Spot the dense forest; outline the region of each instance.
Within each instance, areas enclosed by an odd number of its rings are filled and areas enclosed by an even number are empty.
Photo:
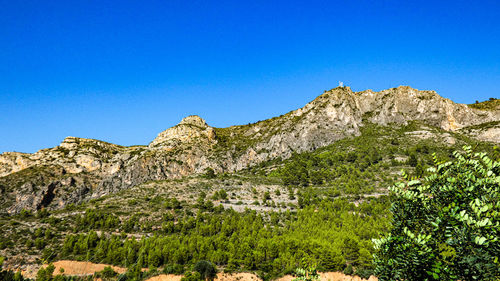
[[[373,247],[371,241],[388,228],[388,198],[384,197],[363,202],[357,206],[344,199],[326,200],[305,207],[297,212],[274,212],[264,215],[250,210],[240,213],[218,207],[205,211],[200,211],[195,216],[176,221],[167,221],[150,237],[138,240],[125,234],[106,236],[91,231],[86,234],[68,235],[58,258],[82,260],[139,268],[148,267],[152,268],[163,267],[166,273],[182,273],[198,260],[209,260],[227,272],[238,271],[256,271],[267,278],[293,272],[303,261],[317,265],[319,270],[330,271],[344,270],[347,265],[355,266],[361,272],[371,270]],[[81,220],[98,225],[106,225],[104,217],[100,220]]]

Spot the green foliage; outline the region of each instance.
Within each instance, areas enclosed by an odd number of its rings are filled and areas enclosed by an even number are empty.
[[[341,248],[343,256],[348,262],[350,264],[357,264],[360,254],[360,248],[358,242],[354,239],[350,237],[346,237],[343,241],[342,248]]]
[[[46,245],[46,241],[42,238],[36,238],[35,243],[35,247],[40,250],[44,249]]]
[[[9,270],[2,270],[0,266],[0,281],[22,281],[27,280],[29,279],[24,279],[23,275],[22,277],[20,270],[15,273],[13,271]]]
[[[143,280],[145,276],[146,278],[147,273],[143,272],[142,269],[142,260],[140,259],[135,262],[136,263],[129,265],[128,270],[125,275],[120,275],[119,280],[131,280],[136,281]]]
[[[21,281],[25,280],[20,273],[21,272],[14,273],[13,271],[9,270],[3,270],[2,268],[5,258],[0,256],[0,281],[13,281],[11,280],[17,281]]]
[[[409,166],[416,167],[418,165],[418,161],[417,157],[415,153],[411,153],[409,157],[407,162]]]
[[[263,196],[263,201],[266,201],[271,200],[271,196],[269,191],[266,191]]]
[[[204,172],[203,176],[208,179],[212,179],[216,177],[215,171],[211,168],[206,168]]]
[[[310,152],[295,154],[288,160],[277,159],[254,166],[237,174],[221,174],[210,179],[194,177],[172,180],[172,188],[163,190],[164,182],[153,182],[62,210],[47,212],[45,208],[33,215],[27,212],[7,218],[0,217],[0,250],[10,256],[26,251],[31,255],[37,255],[49,261],[56,259],[87,260],[130,268],[126,275],[114,277],[138,280],[154,273],[141,273],[141,267],[162,268],[165,273],[184,273],[186,269],[192,269],[196,261],[209,260],[227,272],[242,271],[255,271],[266,279],[293,272],[303,258],[317,265],[319,271],[342,271],[350,265],[354,273],[360,276],[368,276],[374,268],[372,257],[374,251],[371,239],[387,232],[390,216],[386,187],[401,178],[399,172],[401,168],[408,169],[408,174],[419,177],[427,175],[426,168],[433,163],[432,153],[436,153],[442,159],[451,159],[453,150],[465,143],[472,143],[480,149],[487,151],[492,159],[499,159],[500,151],[491,145],[472,141],[461,135],[450,132],[445,133],[455,138],[457,145],[452,146],[437,141],[443,132],[436,128],[412,123],[403,127],[383,127],[367,124],[363,127],[361,136],[340,140],[329,146]],[[436,246],[442,256],[452,260],[458,254],[455,246],[442,243]],[[435,134],[438,138],[420,139],[412,136],[413,132],[423,130]],[[236,204],[240,213],[223,209]],[[223,200],[225,205],[214,206],[214,201]],[[260,211],[244,210],[243,204]],[[468,262],[472,271],[477,263]],[[232,136],[227,135],[226,141],[233,142]],[[202,278],[193,272],[191,278]],[[36,228],[28,231],[34,221]],[[254,205],[271,207],[250,206],[255,199]],[[286,187],[277,185],[284,182]]]
[[[374,273],[372,269],[362,268],[356,270],[355,275],[356,275],[364,279],[369,279]]]
[[[199,273],[201,278],[205,280],[212,280],[215,278],[217,271],[216,267],[212,263],[208,261],[202,260],[203,261],[199,261],[194,265],[193,269],[198,273]]]
[[[21,210],[20,214],[19,214],[21,218],[24,218],[25,219],[30,217],[33,216],[32,212],[30,210],[26,210],[25,209]]]
[[[49,216],[50,215],[49,211],[45,208],[43,208],[37,212],[37,218],[45,218]]]
[[[228,198],[227,192],[223,189],[220,190],[215,192],[213,196],[212,197],[213,200],[227,200]]]
[[[500,106],[500,99],[490,98],[489,100],[481,102],[476,101],[476,103],[474,104],[470,104],[467,106],[474,108],[484,110],[495,110],[499,108]]]
[[[163,273],[168,274],[174,274],[179,275],[184,273],[185,271],[183,266],[179,264],[172,264],[170,265],[166,265],[163,270]]]
[[[177,198],[167,198],[164,204],[167,209],[174,209],[174,210],[178,209],[182,209],[182,205],[180,201],[179,202]]]
[[[358,195],[376,192],[394,184],[393,180],[402,179],[398,173],[403,167],[418,176],[423,176],[427,165],[432,164],[432,153],[436,153],[440,158],[449,159],[452,155],[452,151],[461,149],[463,144],[472,144],[479,149],[486,151],[491,155],[492,159],[498,159],[500,155],[499,150],[489,144],[478,142],[461,135],[453,135],[457,142],[453,147],[439,139],[445,133],[437,128],[424,127],[416,122],[411,122],[407,126],[399,127],[384,127],[371,124],[367,124],[363,127],[361,136],[340,140],[331,145],[310,152],[296,153],[276,169],[268,173],[269,178],[279,178],[284,185],[295,187],[314,186],[323,186],[334,187],[342,194],[349,194]],[[424,130],[437,138],[421,139],[413,137],[413,133]]]
[[[284,185],[302,187],[327,184],[342,186],[346,193],[355,193],[353,194],[368,193],[374,191],[373,185],[368,184],[368,180],[373,182],[375,179],[371,167],[379,166],[380,156],[376,149],[370,149],[365,151],[358,151],[358,153],[333,152],[327,151],[320,153],[310,153],[296,154],[281,168],[272,174],[280,177]]]
[[[104,280],[109,280],[117,276],[119,274],[113,270],[111,266],[106,266],[104,269],[96,274],[96,277],[101,278]]]
[[[189,271],[188,273],[187,271],[181,279],[181,281],[202,281],[204,280],[199,272],[193,272]]]
[[[351,264],[350,264],[344,269],[343,273],[347,275],[352,275],[354,272],[353,268]]]
[[[313,281],[320,280],[320,277],[315,266],[307,266],[304,268],[297,268],[295,271],[295,275],[297,277],[292,280],[294,281]]]
[[[53,275],[55,268],[56,267],[52,264],[49,264],[46,268],[42,267],[38,270],[36,278],[36,281],[49,281],[53,279]]]
[[[417,178],[421,178],[424,175],[425,171],[423,165],[420,163],[418,163],[415,168],[415,175]]]
[[[94,231],[87,234],[67,235],[58,259],[83,259],[95,262],[126,266],[133,264],[140,260],[142,267],[165,267],[168,272],[177,273],[182,271],[182,266],[193,267],[193,261],[210,260],[214,265],[223,266],[229,271],[239,271],[244,270],[266,272],[270,277],[293,271],[304,258],[317,265],[319,269],[342,270],[346,265],[347,261],[359,267],[371,266],[371,260],[362,260],[362,252],[371,256],[373,249],[370,241],[387,228],[389,198],[383,197],[360,202],[358,206],[348,202],[345,198],[325,198],[303,208],[297,212],[273,212],[260,214],[255,211],[247,210],[241,213],[231,210],[218,210],[199,212],[194,216],[179,218],[165,230],[158,230],[155,235],[138,240],[134,238],[126,238],[116,235],[97,235]],[[349,238],[356,242],[347,242]]]
[[[77,217],[76,222],[78,230],[104,229],[116,229],[120,224],[120,219],[113,214],[109,214],[99,210],[93,209],[86,209],[84,215]]]
[[[399,183],[391,189],[396,197],[391,210],[393,214],[393,225],[388,236],[374,242],[378,250],[375,256],[376,272],[380,280],[496,280],[500,277],[500,245],[499,241],[500,209],[500,163],[492,160],[483,153],[473,153],[470,147],[464,147],[465,153],[453,152],[454,160],[447,162],[438,162],[435,156],[434,166],[428,170],[430,174],[422,180],[409,180],[405,183]]]

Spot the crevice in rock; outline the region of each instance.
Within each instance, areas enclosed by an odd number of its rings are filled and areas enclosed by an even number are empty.
[[[38,207],[38,209],[41,209],[42,207],[46,207],[51,203],[55,196],[54,191],[57,185],[58,184],[53,182],[48,185],[47,190],[42,199]]]

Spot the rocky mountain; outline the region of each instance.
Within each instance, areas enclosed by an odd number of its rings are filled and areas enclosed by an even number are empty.
[[[149,181],[183,177],[191,174],[204,172],[206,168],[212,168],[216,173],[237,171],[276,158],[288,158],[294,152],[310,151],[330,144],[346,137],[359,135],[361,127],[369,123],[384,125],[403,125],[413,120],[454,133],[464,134],[482,141],[500,142],[500,105],[495,100],[484,103],[472,105],[457,104],[440,96],[435,91],[421,91],[405,86],[376,92],[372,91],[353,92],[349,87],[338,87],[324,93],[303,107],[283,115],[252,124],[222,128],[211,127],[199,116],[188,116],[175,126],[160,133],[149,145],[126,147],[91,139],[68,137],[57,147],[41,150],[32,154],[12,152],[6,152],[0,155],[0,212],[17,213],[24,209],[35,210],[46,207],[57,208],[131,187]]]

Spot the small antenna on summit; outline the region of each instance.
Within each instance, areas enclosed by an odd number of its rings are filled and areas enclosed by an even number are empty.
[[[339,87],[344,87],[343,82],[341,81],[339,81]]]

